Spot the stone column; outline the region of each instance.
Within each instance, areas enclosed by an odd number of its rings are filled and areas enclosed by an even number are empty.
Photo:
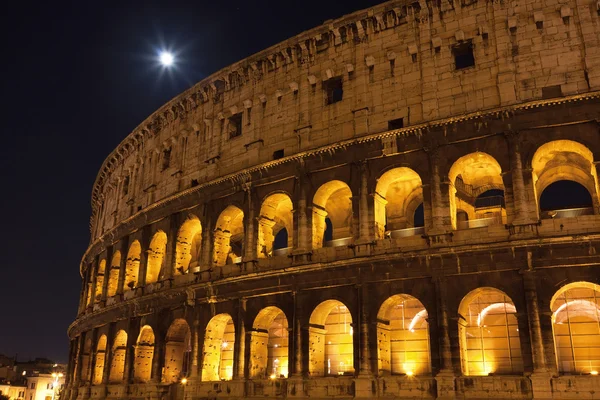
[[[98,328],[94,328],[92,331],[92,346],[90,350],[88,374],[89,378],[85,383],[87,385],[91,385],[93,381],[95,373],[95,367],[97,355],[98,333]]]
[[[110,325],[107,336],[107,340],[105,358],[105,363],[103,371],[102,380],[102,384],[104,385],[108,384],[110,368],[114,354],[113,353],[113,344],[115,336],[115,324],[113,321]]]
[[[510,159],[510,171],[513,193],[512,192],[514,215],[513,224],[524,224],[529,222],[529,212],[525,186],[523,178],[523,172],[520,145],[519,133],[511,131],[505,133],[508,144],[509,155]]]
[[[204,219],[202,229],[202,241],[201,245],[202,247],[200,263],[199,262],[201,272],[206,271],[210,271],[214,265],[213,256],[213,232],[214,228],[212,225],[212,220],[208,203],[204,203]]]
[[[101,306],[105,306],[108,292],[108,286],[110,278],[110,273],[112,264],[113,250],[113,245],[107,247],[106,254],[106,262],[105,267],[103,284],[102,291]]]
[[[126,268],[127,257],[129,238],[127,235],[122,241],[120,250],[121,254],[119,269],[119,274],[117,288],[117,295],[120,296],[123,294],[125,282]]]
[[[452,362],[452,352],[449,329],[449,321],[446,300],[447,293],[446,284],[446,278],[442,276],[433,277],[435,288],[437,303],[437,316],[439,336],[440,355],[441,361],[440,366],[441,368],[435,377],[437,384],[437,398],[453,398],[456,396],[455,389],[455,375]]]
[[[301,377],[304,375],[303,366],[302,338],[302,332],[300,312],[297,296],[297,291],[292,292],[294,308],[293,323],[293,331],[292,333],[293,337],[294,363],[293,365],[294,367],[292,375],[295,377]]]
[[[305,172],[303,160],[299,160],[298,173],[295,182],[295,198],[293,214],[294,221],[293,236],[293,254],[297,255],[293,260],[304,261],[308,258],[307,254],[312,250],[312,229],[311,225],[312,217],[310,214],[312,211],[312,207],[309,207],[309,203],[307,193],[308,180]]]
[[[193,321],[192,332],[192,355],[190,377],[193,378],[198,378],[199,374],[199,353],[201,350],[199,340],[199,328],[200,322],[197,318]]]
[[[133,367],[135,356],[135,347],[137,339],[140,329],[140,321],[138,317],[134,319],[130,319],[129,322],[127,332],[127,341],[125,357],[125,362],[123,378],[125,383],[133,383]]]
[[[143,228],[142,235],[140,242],[141,250],[138,277],[138,281],[136,285],[136,289],[146,287],[146,280],[148,257],[148,253],[150,241],[150,232],[151,226],[148,225]]]
[[[533,170],[530,168],[523,168],[523,180],[524,186],[525,200],[528,205],[528,219],[531,221],[538,221],[540,218],[538,201],[537,196],[533,174]]]
[[[371,361],[369,343],[369,329],[367,307],[367,299],[363,292],[363,285],[356,285],[356,293],[358,301],[358,314],[359,320],[357,326],[359,333],[360,355],[359,376],[368,377],[372,375]]]
[[[162,280],[169,282],[172,280],[174,273],[176,262],[176,253],[177,239],[179,231],[181,218],[179,213],[175,213],[170,216],[169,232],[168,236],[168,240],[166,248],[166,252],[163,263],[163,269],[164,269],[161,273]]]
[[[366,161],[359,163],[360,182],[359,203],[359,242],[367,243],[374,240],[374,205],[373,196],[369,196],[368,179],[368,164]]]
[[[73,386],[78,386],[80,382],[81,378],[82,362],[83,350],[85,342],[83,332],[78,336],[77,343],[77,349],[74,361],[73,369],[74,375],[73,382]]]
[[[428,152],[429,158],[431,175],[430,179],[431,199],[431,222],[432,228],[430,234],[443,234],[453,230],[451,213],[452,211],[449,190],[452,184],[447,177],[441,176],[440,167],[440,158],[439,149],[435,148]]]
[[[258,202],[254,198],[254,193],[249,182],[242,185],[242,187],[245,193],[245,200],[246,208],[244,211],[244,235],[243,252],[242,256],[244,262],[249,261],[253,261],[257,259],[256,250],[256,242],[257,230],[256,221],[257,211],[255,208]]]
[[[160,383],[162,379],[162,370],[164,366],[164,342],[162,333],[156,332],[155,337],[154,349],[152,363],[151,382],[156,383]]]
[[[246,303],[246,299],[239,299],[237,323],[237,328],[235,331],[235,347],[233,371],[233,379],[244,379],[245,361],[246,336],[245,325]]]

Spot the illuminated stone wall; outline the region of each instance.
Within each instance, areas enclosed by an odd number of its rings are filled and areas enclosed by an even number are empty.
[[[598,176],[600,156],[600,66],[598,5],[592,1],[559,3],[442,2],[390,2],[334,20],[216,73],[161,108],[131,134],[106,161],[93,188],[92,240],[81,261],[82,288],[77,318],[69,329],[71,347],[66,399],[122,399],[284,398],[591,398],[600,391],[600,215]],[[544,200],[553,187],[567,180],[585,194],[583,203],[570,191],[557,196],[561,204],[548,206]]]

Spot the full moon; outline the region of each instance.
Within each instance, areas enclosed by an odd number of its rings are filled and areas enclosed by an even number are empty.
[[[172,54],[168,52],[164,51],[165,52],[161,52],[159,57],[160,59],[161,64],[164,66],[170,66],[173,64],[174,60],[174,58]]]

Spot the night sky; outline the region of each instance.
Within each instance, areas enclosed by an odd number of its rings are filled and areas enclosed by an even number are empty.
[[[3,6],[0,27],[2,31],[2,137],[3,153],[0,159],[2,173],[0,259],[0,352],[9,355],[19,354],[19,359],[40,356],[66,363],[68,355],[67,327],[75,319],[81,283],[78,271],[80,260],[88,244],[91,188],[103,160],[141,121],[174,96],[219,69],[328,20],[381,2],[377,1],[305,0],[301,2],[281,1],[196,1],[187,3],[175,1],[113,2],[9,2]],[[179,54],[178,72],[164,74],[156,64],[156,53],[163,46]]]

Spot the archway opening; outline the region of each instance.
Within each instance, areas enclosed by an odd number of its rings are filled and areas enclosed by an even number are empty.
[[[242,261],[243,251],[244,225],[244,214],[242,210],[234,206],[230,205],[221,213],[217,221],[214,233],[214,243],[213,262],[215,266],[224,266],[228,264],[240,263]]]
[[[596,375],[600,370],[600,286],[587,282],[576,282],[567,285],[560,289],[554,296],[551,303],[553,330],[558,369],[561,373],[572,374],[591,374]]]
[[[95,297],[95,302],[98,303],[102,300],[103,289],[104,283],[104,279],[106,267],[106,260],[102,259],[99,263],[96,276]]]
[[[134,382],[145,383],[150,381],[152,372],[152,362],[154,354],[155,336],[151,326],[146,325],[141,329],[135,348],[134,371]]]
[[[291,249],[292,245],[290,232],[291,234],[293,227],[293,216],[292,212],[293,206],[291,199],[288,195],[281,193],[276,193],[267,197],[263,202],[261,206],[260,215],[258,219],[258,229],[257,253],[259,258],[263,258],[276,255],[283,255],[288,252],[281,249]]]
[[[325,246],[329,247],[346,245],[350,243],[353,235],[352,228],[352,220],[353,216],[351,199],[352,193],[348,185],[341,181],[335,180],[323,184],[316,192],[313,199],[312,229],[313,237],[313,249],[317,249]],[[326,227],[326,218],[329,218],[332,228],[332,239],[328,241],[324,238]]]
[[[188,273],[190,269],[195,272],[198,268],[200,260],[202,237],[202,230],[200,220],[195,215],[189,215],[179,230],[176,243],[176,258],[174,275],[182,275]]]
[[[505,293],[493,288],[479,288],[469,293],[461,302],[459,309],[459,336],[463,374],[469,376],[484,376],[492,374],[519,374],[523,372],[523,366],[518,325],[514,303]]]
[[[424,210],[424,206],[421,202],[415,210],[413,217],[413,225],[415,228],[424,227],[425,221]]]
[[[130,245],[126,261],[125,282],[123,289],[125,291],[131,290],[139,285],[138,278],[139,280],[139,270],[141,255],[141,246],[139,241],[135,240]]]
[[[376,236],[380,239],[389,236],[394,238],[414,235],[423,233],[424,217],[422,218],[423,222],[419,225],[415,225],[415,213],[423,201],[422,181],[420,177],[414,170],[404,167],[392,169],[386,172],[378,179],[375,194],[375,214]],[[423,209],[421,205],[421,213],[423,213]]]
[[[593,215],[593,201],[591,195],[585,187],[577,182],[566,180],[561,180],[548,185],[541,194],[539,203],[541,216],[542,219],[551,218],[559,218],[576,217],[582,215]]]
[[[166,232],[158,231],[152,238],[148,252],[148,256],[146,276],[146,284],[151,284],[157,282],[159,279],[161,274],[164,257],[166,252],[167,238]]]
[[[101,384],[102,382],[104,370],[106,355],[107,337],[103,333],[98,340],[96,351],[95,360],[93,379],[92,383],[95,385]]]
[[[117,250],[113,255],[110,269],[108,278],[107,293],[107,297],[112,297],[116,295],[118,290],[118,285],[119,281],[121,258],[121,253]]]
[[[124,375],[125,363],[127,344],[127,333],[123,330],[119,330],[115,336],[115,339],[112,348],[112,357],[111,364],[109,372],[109,383],[121,383],[124,379]]]
[[[165,383],[173,383],[177,382],[182,378],[187,376],[189,371],[191,351],[191,332],[188,324],[185,319],[176,319],[168,329],[165,342],[165,365],[162,380]]]
[[[202,381],[208,381],[232,380],[233,375],[233,364],[235,340],[235,328],[232,318],[227,314],[218,314],[210,320],[206,329],[204,345],[204,355],[202,371]]]
[[[288,355],[289,349],[288,345],[289,339],[288,322],[284,313],[277,307],[271,306],[265,308],[259,312],[254,322],[251,337],[250,377],[254,379],[269,378],[273,379],[278,378],[287,378],[288,374]]]
[[[420,301],[410,295],[396,295],[389,298],[381,305],[377,318],[378,360],[378,370],[384,374],[404,374],[410,376],[431,373],[428,320],[428,313]]]
[[[533,156],[531,162],[535,193],[541,218],[563,218],[595,213],[594,208],[598,208],[598,179],[592,151],[580,143],[568,140],[557,140],[545,144],[539,147]],[[584,191],[573,183],[577,183],[586,189],[587,193],[591,198],[591,202]],[[571,181],[571,183],[558,183],[561,181]],[[586,207],[576,207],[582,204]],[[561,189],[566,191],[561,194]]]
[[[347,307],[338,300],[326,300],[317,306],[311,315],[309,322],[309,375],[314,376],[354,375],[354,354],[352,317]]]

